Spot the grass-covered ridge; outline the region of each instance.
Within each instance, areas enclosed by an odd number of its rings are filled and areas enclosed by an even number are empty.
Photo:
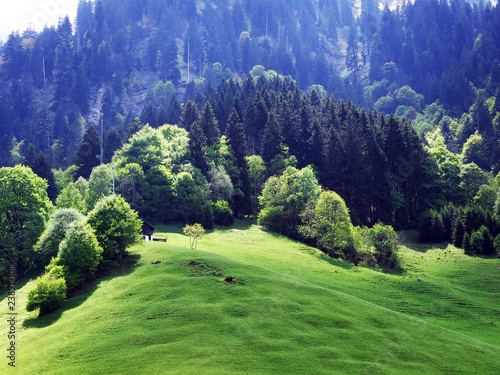
[[[444,249],[416,247],[410,233],[405,233],[405,246],[400,251],[407,272],[401,275],[385,274],[327,258],[318,251],[245,222],[239,222],[232,229],[212,231],[200,242],[196,251],[187,249],[189,242],[178,227],[161,227],[160,231],[168,232],[168,243],[141,243],[131,250],[141,258],[134,268],[104,279],[87,293],[68,300],[61,310],[41,319],[21,310],[33,281],[26,282],[18,291],[20,330],[17,369],[18,374],[120,374],[124,373],[221,374],[326,374],[339,373],[400,374],[465,373],[494,374],[500,365],[500,341],[497,305],[499,260],[466,257],[461,250],[451,247]],[[0,347],[6,347],[6,336],[1,335]],[[231,283],[224,280],[229,276],[235,278]],[[5,294],[0,305],[6,306]]]

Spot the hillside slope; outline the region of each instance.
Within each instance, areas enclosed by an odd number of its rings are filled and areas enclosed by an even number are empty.
[[[18,292],[20,318],[17,374],[136,374],[280,374],[330,374],[334,373],[407,374],[462,373],[494,374],[499,365],[498,313],[489,311],[495,306],[493,299],[498,282],[493,277],[489,287],[479,293],[469,306],[452,308],[453,304],[444,299],[439,303],[442,308],[442,319],[418,311],[437,312],[435,299],[440,295],[448,296],[450,279],[445,277],[448,266],[435,266],[430,258],[442,250],[402,249],[402,257],[424,275],[418,283],[411,272],[404,276],[387,275],[328,259],[316,250],[261,229],[247,222],[241,222],[232,229],[214,231],[201,240],[197,251],[185,248],[189,241],[174,227],[168,227],[168,243],[141,243],[132,249],[141,258],[134,269],[104,279],[86,294],[68,300],[63,309],[44,318],[37,318],[21,310],[33,281],[27,282]],[[463,278],[455,276],[455,288],[460,291],[458,299],[467,301],[473,289],[491,272],[498,274],[498,261],[464,257],[455,251]],[[487,331],[480,328],[483,319],[496,319]],[[468,273],[479,263],[484,271],[481,275]],[[460,324],[443,329],[447,320],[455,320]],[[476,321],[460,329],[459,325],[470,319]],[[0,337],[0,347],[5,347],[5,334]],[[224,282],[227,276],[233,276],[234,282]],[[3,294],[1,305],[7,304]]]

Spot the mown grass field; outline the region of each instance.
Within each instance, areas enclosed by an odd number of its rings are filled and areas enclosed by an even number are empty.
[[[0,363],[0,374],[336,374],[497,374],[500,370],[500,279],[500,260],[464,256],[463,251],[454,247],[416,245],[414,232],[403,233],[400,253],[406,272],[396,275],[354,266],[327,257],[315,249],[262,229],[248,221],[240,221],[232,229],[210,231],[198,244],[198,250],[188,250],[189,241],[181,232],[181,226],[159,226],[155,236],[168,238],[168,242],[141,243],[130,249],[140,259],[134,267],[103,279],[86,293],[68,300],[62,309],[42,319],[24,311],[27,291],[33,286],[33,280],[20,281],[18,293],[18,333],[16,370],[8,369],[6,356]],[[0,346],[5,354],[7,347],[6,301],[4,293],[0,298],[1,313]],[[224,282],[227,276],[233,276],[234,282]]]

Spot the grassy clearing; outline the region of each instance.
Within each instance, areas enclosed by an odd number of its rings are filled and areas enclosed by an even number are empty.
[[[327,374],[341,373],[364,374],[495,374],[500,366],[499,320],[495,298],[498,294],[498,260],[465,257],[458,249],[416,248],[408,232],[400,255],[409,269],[404,275],[393,275],[356,267],[326,257],[316,250],[270,232],[266,232],[248,222],[238,222],[232,229],[212,231],[200,242],[196,251],[188,250],[189,242],[178,226],[160,227],[157,237],[168,236],[168,243],[141,243],[132,249],[141,258],[134,268],[103,279],[87,293],[70,299],[60,311],[42,318],[34,318],[34,314],[23,311],[27,292],[34,282],[29,281],[18,290],[20,318],[17,371],[4,371],[6,364],[0,363],[1,373],[40,374]],[[6,347],[5,335],[0,335],[0,348]],[[0,304],[6,306],[4,294]]]

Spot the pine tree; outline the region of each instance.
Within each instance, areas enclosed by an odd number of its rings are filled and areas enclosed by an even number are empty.
[[[93,125],[90,125],[78,147],[77,151],[75,155],[75,164],[78,169],[76,178],[77,177],[81,176],[87,179],[89,178],[93,168],[98,165],[99,165],[100,161],[99,157],[100,153],[100,139]]]
[[[218,122],[213,111],[212,107],[208,101],[207,101],[203,107],[201,116],[200,121],[200,125],[206,137],[207,146],[212,147],[219,145],[220,141],[220,132]]]
[[[352,28],[350,34],[348,41],[347,49],[346,54],[346,65],[350,70],[354,70],[354,71],[358,70],[359,59],[358,54],[358,42],[355,28]]]
[[[173,94],[170,102],[169,109],[167,115],[167,119],[168,117],[167,123],[170,124],[176,125],[180,123],[180,118],[182,113],[182,109],[180,104],[177,99],[177,95]]]
[[[197,122],[193,122],[189,130],[189,148],[191,156],[191,161],[194,167],[200,169],[203,174],[207,176],[210,169],[205,151],[206,144],[207,144],[205,135],[202,128]]]
[[[158,111],[156,119],[156,124],[159,126],[166,125],[164,124],[169,124],[169,120],[168,115],[163,106],[161,105]]]
[[[55,178],[48,160],[43,152],[40,152],[35,159],[34,164],[32,168],[33,172],[39,176],[47,181],[48,185],[47,190],[47,194],[49,198],[52,202],[55,202],[57,195],[57,187],[55,182]]]
[[[262,156],[263,160],[267,163],[271,162],[275,157],[283,153],[283,144],[284,138],[282,133],[281,124],[277,120],[275,115],[272,111],[268,117],[264,133],[262,144]]]
[[[180,127],[185,128],[183,129],[189,130],[192,124],[199,121],[199,112],[198,107],[195,102],[190,99],[188,99],[184,106],[182,115],[180,121]]]
[[[151,127],[156,128],[157,126],[157,121],[156,123],[157,115],[157,108],[152,104],[154,103],[148,103],[142,110],[139,118],[141,123],[144,124],[149,124]]]
[[[105,137],[104,142],[103,150],[104,156],[104,163],[110,163],[114,154],[114,152],[120,148],[122,144],[122,140],[115,127],[111,127]]]
[[[251,196],[249,174],[249,167],[246,159],[247,153],[247,145],[243,125],[235,108],[233,108],[228,120],[226,130],[227,141],[235,160],[236,171],[228,171],[235,190],[233,201],[233,210],[236,216],[246,215],[251,213]]]
[[[134,134],[141,130],[144,126],[144,124],[136,117],[128,126],[128,130],[126,138],[127,139],[131,138]]]

